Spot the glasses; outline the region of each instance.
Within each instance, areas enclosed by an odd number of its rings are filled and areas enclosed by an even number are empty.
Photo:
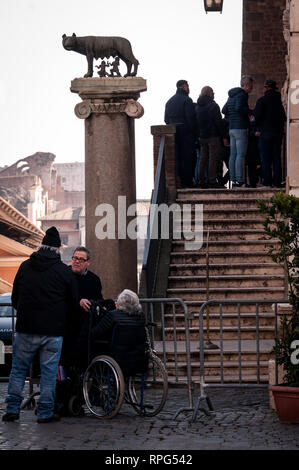
[[[87,259],[83,258],[75,257],[77,256],[72,256],[72,260],[75,261],[82,262],[86,262],[88,261],[88,257]]]

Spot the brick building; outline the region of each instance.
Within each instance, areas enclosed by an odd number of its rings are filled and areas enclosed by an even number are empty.
[[[287,191],[299,197],[299,160],[298,156],[299,146],[299,101],[297,97],[298,93],[299,65],[299,0],[243,0],[243,33],[242,56],[242,74],[251,74],[255,80],[255,86],[254,91],[250,97],[250,105],[254,105],[257,98],[263,94],[263,84],[266,79],[274,79],[282,93],[282,99],[288,116],[286,130],[286,137],[283,152],[283,161],[287,184]]]
[[[258,98],[264,93],[263,86],[266,79],[272,79],[277,82],[279,89],[283,88],[286,78],[287,73],[285,59],[287,52],[287,46],[283,34],[283,13],[286,7],[286,0],[243,0],[243,31],[242,54],[242,74],[250,74],[255,80],[255,84],[253,92],[250,96],[250,102],[253,107]]]

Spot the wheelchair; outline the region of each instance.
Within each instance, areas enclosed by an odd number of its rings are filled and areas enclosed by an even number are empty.
[[[67,379],[58,381],[56,389],[56,410],[59,414],[77,417],[85,413],[83,407],[85,403],[91,413],[98,418],[113,418],[119,411],[123,403],[130,404],[138,415],[150,417],[157,415],[164,407],[168,392],[168,377],[164,365],[152,349],[148,327],[154,327],[155,323],[149,323],[145,326],[127,325],[117,324],[114,329],[111,342],[103,341],[91,341],[90,334],[92,328],[112,306],[106,301],[93,302],[90,312],[87,360],[87,369],[78,365],[70,368]],[[22,403],[22,409],[35,408],[35,397],[39,392],[33,392],[33,384],[39,384],[39,378],[32,372],[34,368],[31,365],[30,380],[30,396]],[[100,355],[93,356],[96,351],[101,351]],[[62,397],[60,404],[58,397],[59,393]]]
[[[149,324],[145,327],[116,324],[113,332],[112,341],[109,347],[109,353],[97,356],[90,363],[83,376],[83,394],[86,405],[92,414],[99,418],[112,418],[118,413],[124,402],[132,406],[137,414],[149,417],[157,415],[163,408],[167,398],[168,390],[168,380],[167,373],[161,360],[157,357],[150,344],[148,329]]]

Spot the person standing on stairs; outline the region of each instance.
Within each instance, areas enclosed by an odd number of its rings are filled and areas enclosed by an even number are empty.
[[[228,93],[229,97],[221,112],[229,118],[230,151],[229,169],[230,173],[230,179],[232,182],[232,187],[242,187],[245,182],[245,157],[247,149],[248,141],[249,116],[253,114],[248,105],[248,95],[253,91],[253,78],[246,75],[241,78],[241,87],[232,88]]]
[[[210,187],[211,188],[223,188],[224,186],[219,182],[217,182],[217,172],[222,155],[222,141],[225,142],[225,131],[219,106],[214,100],[214,90],[209,86],[205,86],[202,90],[197,102],[197,118],[198,132],[200,139],[200,149],[201,157],[199,163],[199,186],[202,188]],[[207,167],[208,169],[208,173],[209,183],[206,181]]]
[[[257,125],[260,129],[259,146],[261,158],[262,174],[262,185],[269,186],[273,185],[280,189],[282,180],[281,157],[281,151],[286,115],[281,99],[281,95],[277,90],[277,83],[273,80],[266,80],[264,87],[265,91],[264,96],[260,97],[257,101],[254,113]],[[272,175],[272,168],[273,170],[273,178]]]
[[[176,125],[176,134],[175,138],[176,146],[176,165],[182,188],[189,188],[193,187],[193,177],[196,164],[197,155],[196,154],[196,116],[194,104],[191,98],[188,96],[190,92],[188,82],[185,80],[179,80],[176,85],[177,89],[176,94],[169,99],[166,104],[164,120],[166,124],[171,124]]]

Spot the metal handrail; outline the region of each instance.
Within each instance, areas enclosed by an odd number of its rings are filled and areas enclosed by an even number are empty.
[[[155,178],[154,188],[151,201],[149,219],[147,229],[147,236],[145,244],[142,269],[143,275],[142,281],[145,282],[146,288],[146,293],[145,297],[150,297],[154,295],[154,290],[156,279],[156,275],[159,258],[160,245],[161,241],[160,239],[154,241],[151,237],[151,231],[156,215],[156,205],[165,202],[166,194],[164,160],[165,137],[164,134],[161,138],[159,149],[157,166]],[[152,266],[152,270],[148,269]]]

